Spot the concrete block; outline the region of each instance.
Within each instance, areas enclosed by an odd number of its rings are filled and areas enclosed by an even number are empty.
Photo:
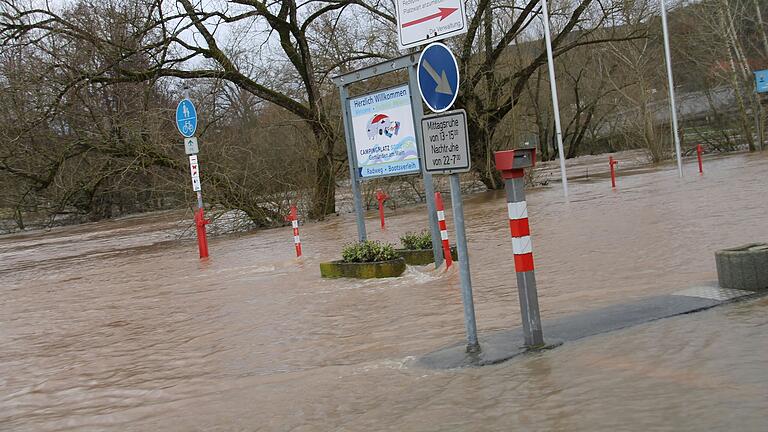
[[[738,247],[717,251],[715,254],[719,285],[726,288],[754,291],[768,290],[768,244],[762,243],[753,243]]]
[[[321,276],[327,278],[337,278],[342,277],[366,279],[371,278],[399,277],[405,270],[406,266],[405,260],[401,257],[392,260],[380,262],[362,263],[349,263],[342,261],[336,261],[320,263]]]

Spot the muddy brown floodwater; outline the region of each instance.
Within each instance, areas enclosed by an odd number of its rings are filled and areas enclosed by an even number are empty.
[[[768,301],[764,297],[568,343],[559,348],[490,367],[440,371],[416,367],[414,358],[465,338],[458,273],[410,267],[402,277],[390,280],[322,280],[317,263],[337,257],[342,244],[356,237],[352,214],[301,227],[305,258],[295,260],[290,227],[210,240],[211,261],[199,263],[194,240],[173,241],[178,226],[172,215],[155,215],[0,238],[0,430],[45,431],[233,431],[237,430],[548,431],[768,431]],[[570,202],[564,202],[558,185],[530,192],[528,198],[545,335],[546,319],[682,289],[715,279],[714,250],[768,238],[768,158],[767,154],[707,158],[704,178],[695,174],[695,161],[686,161],[687,176],[679,181],[672,165],[619,177],[619,190],[612,191],[607,177],[572,182]],[[481,334],[520,324],[504,196],[500,191],[466,197],[465,207],[478,325]],[[374,212],[367,221],[370,238],[394,241],[404,232],[427,226],[423,205],[389,214],[386,232],[380,232]],[[449,213],[449,233],[455,233]]]

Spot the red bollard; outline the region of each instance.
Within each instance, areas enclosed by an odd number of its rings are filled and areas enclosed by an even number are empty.
[[[618,164],[618,161],[615,161],[612,156],[609,156],[610,173],[611,175],[612,188],[616,188],[616,183],[615,170],[614,166]]]
[[[376,194],[376,198],[378,202],[379,216],[380,214],[381,229],[384,230],[385,226],[384,205],[383,204],[385,200],[389,199],[389,195],[388,195],[380,190],[377,190]]]
[[[297,257],[301,257],[302,253],[300,237],[299,235],[298,222],[297,208],[294,204],[291,207],[289,216],[285,218],[286,221],[290,221],[292,224],[294,239],[296,254]]]
[[[447,270],[452,264],[452,259],[445,218],[444,207],[440,192],[435,192],[435,200],[438,222],[443,248],[443,252]]]
[[[208,248],[207,237],[205,225],[209,224],[211,220],[204,219],[203,209],[199,208],[195,215],[195,221],[198,241],[199,251],[199,255],[201,259],[209,257]]]
[[[697,144],[697,155],[698,159],[699,173],[703,175],[703,165],[702,160],[703,148],[701,144]]]

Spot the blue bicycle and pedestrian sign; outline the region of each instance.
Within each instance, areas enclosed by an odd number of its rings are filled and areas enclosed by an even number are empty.
[[[179,131],[183,136],[189,138],[194,136],[197,125],[197,114],[193,103],[188,99],[184,99],[177,105],[176,116],[176,124]]]
[[[756,84],[756,89],[757,93],[768,93],[768,70],[760,70],[754,72],[755,76]]]
[[[459,78],[459,69],[453,53],[443,43],[432,43],[423,50],[418,63],[417,81],[422,98],[432,112],[442,112],[448,110],[454,103],[458,94]]]

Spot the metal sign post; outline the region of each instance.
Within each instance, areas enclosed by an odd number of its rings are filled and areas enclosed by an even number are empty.
[[[355,212],[358,235],[358,239],[361,243],[367,239],[362,202],[362,197],[360,187],[360,181],[356,167],[355,152],[351,145],[352,135],[352,128],[349,117],[347,105],[348,97],[348,89],[345,85],[339,87],[341,101],[341,105],[343,109],[343,119],[347,148],[347,152],[350,176],[350,181],[353,200],[353,204]]]
[[[466,113],[463,109],[427,116],[422,119],[421,124],[423,133],[421,142],[424,159],[424,171],[429,172],[449,175],[454,222],[456,227],[458,262],[461,284],[461,289],[467,339],[467,352],[479,352],[480,348],[478,340],[472,289],[469,259],[464,221],[464,216],[459,173],[468,172],[471,168]]]
[[[760,70],[754,72],[755,76],[755,90],[757,94],[757,109],[755,109],[755,120],[759,144],[758,148],[763,151],[764,145],[764,130],[762,126],[762,103],[760,99],[760,94],[768,93],[768,70]]]
[[[550,82],[550,86],[553,108],[553,113],[555,124],[560,166],[564,197],[568,199],[568,182],[565,163],[565,155],[563,143],[562,131],[560,117],[558,95],[555,74],[553,54],[550,30],[547,0],[541,0],[542,17],[544,28],[545,41],[548,61],[548,71]]]
[[[176,112],[176,122],[177,128],[184,138],[185,153],[189,155],[190,171],[192,183],[193,191],[196,192],[198,209],[195,213],[195,221],[199,250],[200,259],[209,257],[206,229],[205,227],[210,221],[204,218],[203,202],[201,189],[200,170],[197,153],[199,152],[197,139],[194,135],[197,127],[197,113],[194,105],[189,98],[185,87],[185,98],[178,104]]]
[[[395,2],[397,23],[398,45],[401,50],[465,33],[468,31],[463,0],[443,0],[436,2],[432,0],[398,0]]]
[[[418,86],[416,74],[417,54],[411,54],[368,67],[336,77],[332,80],[339,88],[347,148],[351,186],[359,240],[364,241],[367,237],[365,225],[360,184],[363,179],[422,172],[436,267],[442,265],[443,257],[440,247],[440,235],[435,213],[434,192],[431,176],[421,170],[421,155],[417,154],[415,160],[404,147],[394,148],[400,142],[374,144],[379,141],[384,141],[384,137],[402,137],[404,120],[398,120],[388,113],[388,101],[398,104],[397,100],[407,95],[410,99],[411,119],[416,144],[420,141],[422,109],[416,90]],[[375,92],[362,97],[353,98],[360,103],[355,108],[349,96],[349,86],[354,83],[403,69],[408,71],[409,78],[406,94],[402,94],[398,88]],[[382,108],[383,112],[374,113],[374,108]],[[404,157],[401,161],[390,160],[399,157]],[[376,114],[383,114],[387,116],[376,118]],[[377,161],[382,162],[381,166],[375,166]],[[400,130],[395,122],[400,122]],[[365,111],[371,107],[370,113]]]
[[[459,266],[461,285],[461,289],[467,337],[467,352],[479,352],[480,348],[477,336],[476,322],[472,290],[468,250],[464,222],[464,216],[459,175],[457,172],[449,175],[450,181],[451,201],[457,238],[457,247]]]
[[[444,256],[441,250],[441,241],[439,224],[436,211],[435,192],[431,173],[422,170],[422,175],[425,193],[433,250],[433,255],[436,268],[440,267],[443,264]],[[412,92],[411,96],[417,137],[423,137],[422,124],[423,112],[423,108],[419,97]],[[408,68],[409,82],[412,89],[416,88],[418,84],[417,69],[417,63],[412,65]],[[420,153],[422,158],[423,163],[423,153]]]
[[[679,178],[683,177],[681,153],[681,147],[679,133],[674,86],[674,82],[672,72],[671,57],[669,43],[669,39],[666,7],[665,0],[660,0],[661,6],[661,11],[663,35],[664,51],[668,82],[668,90],[670,98],[670,105],[673,133]]]

